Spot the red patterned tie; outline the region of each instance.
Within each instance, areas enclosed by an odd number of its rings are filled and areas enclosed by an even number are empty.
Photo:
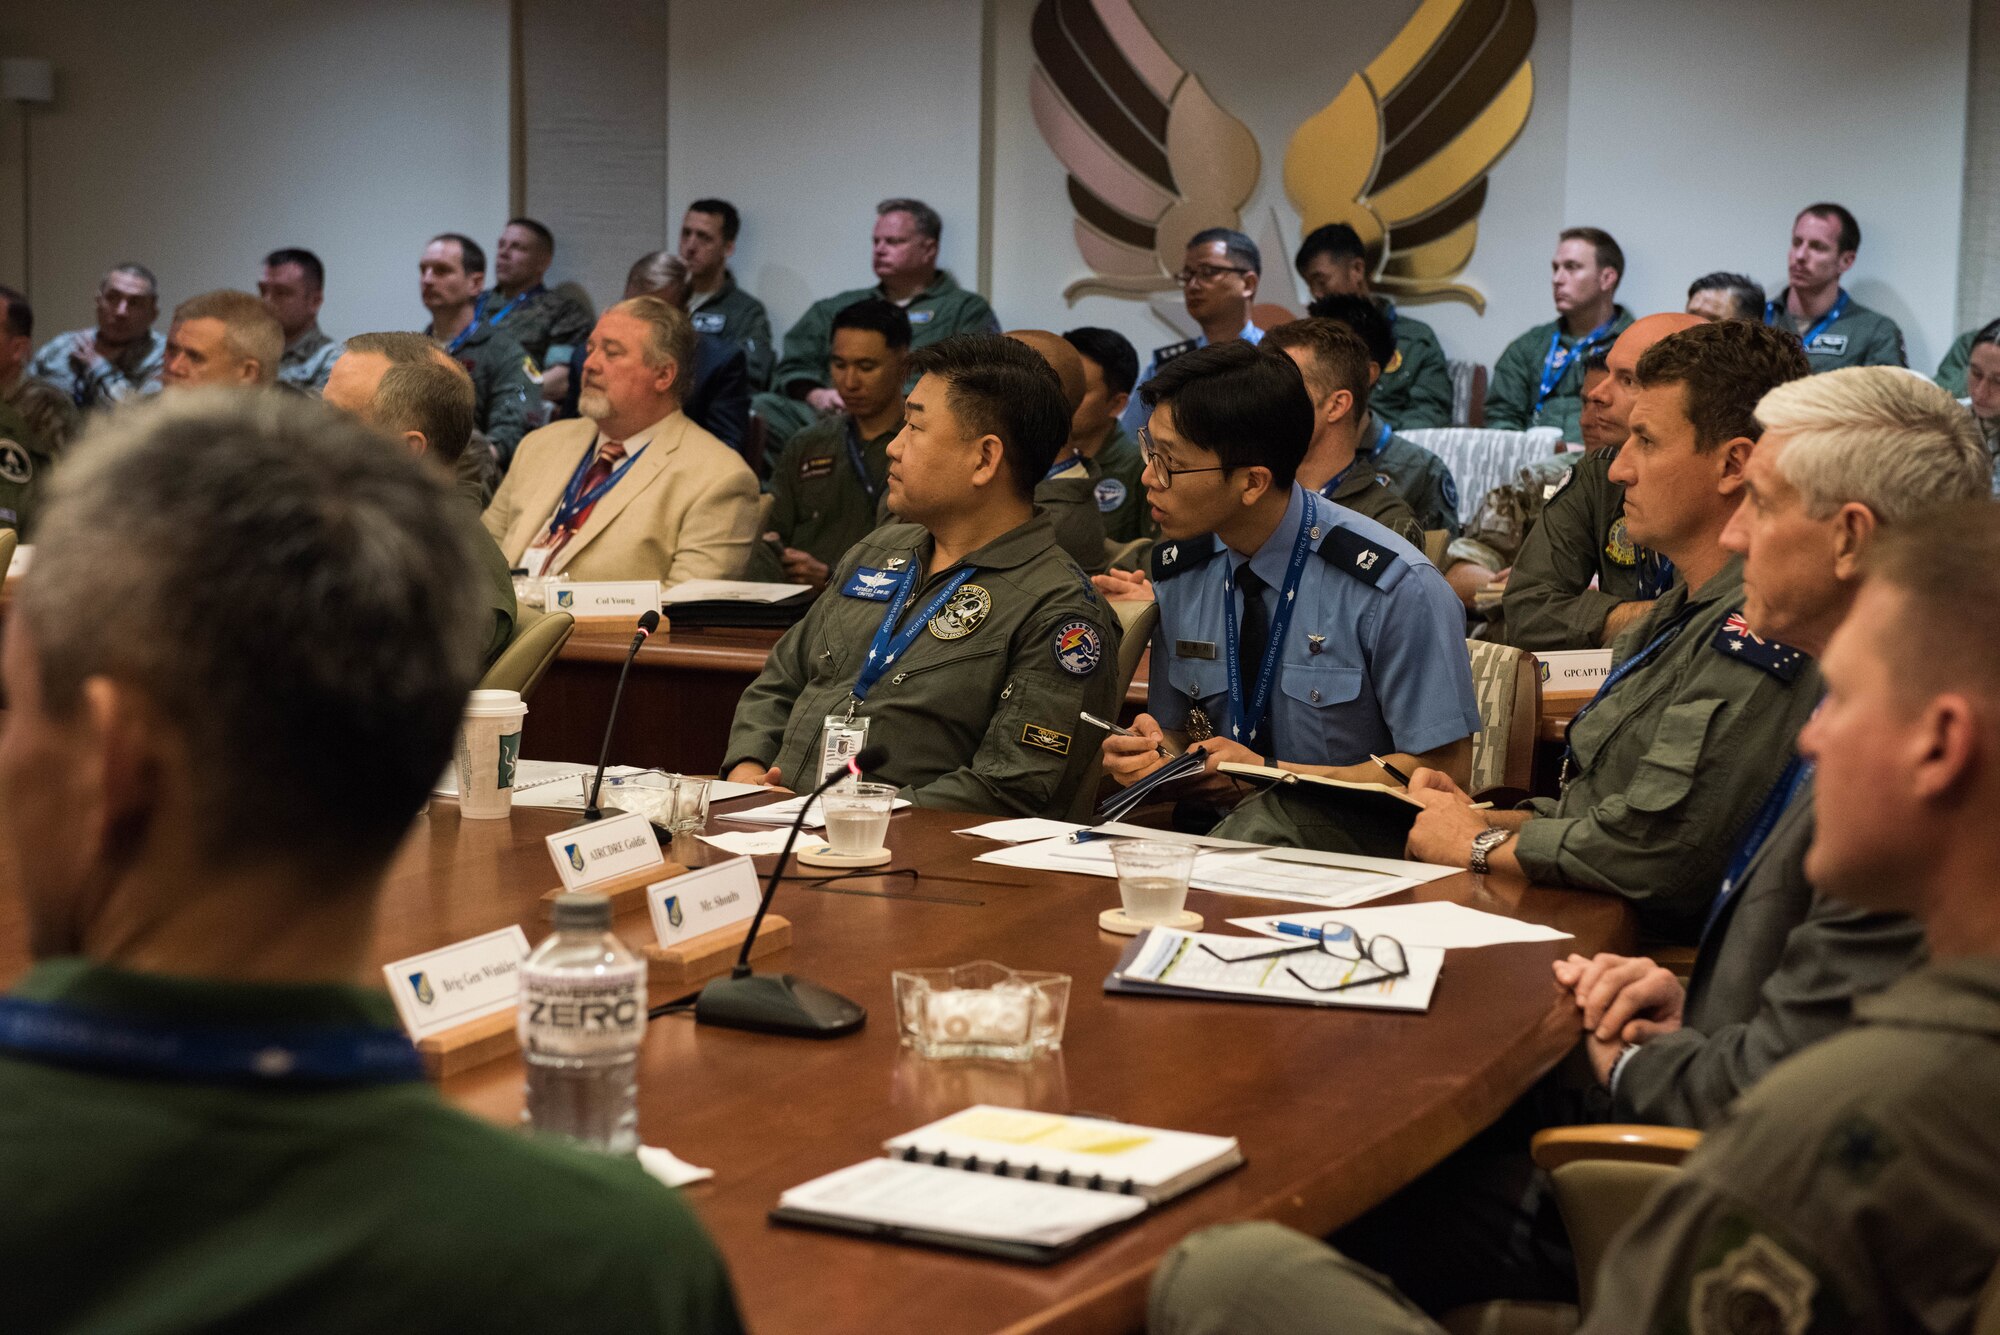
[[[579,497],[587,495],[609,477],[627,453],[623,441],[604,440],[599,445],[597,455],[585,472],[576,493]],[[595,505],[595,501],[579,509],[568,526],[557,528],[551,544],[546,568],[552,568],[558,555],[571,537],[585,525]]]

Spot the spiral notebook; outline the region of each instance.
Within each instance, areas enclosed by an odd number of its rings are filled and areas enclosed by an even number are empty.
[[[978,1105],[885,1143],[884,1157],[850,1166],[786,1191],[769,1217],[777,1223],[842,1231],[919,1245],[949,1248],[1047,1264],[1072,1254],[1149,1209],[1207,1182],[1244,1162],[1235,1138],[1169,1131],[1102,1120]]]

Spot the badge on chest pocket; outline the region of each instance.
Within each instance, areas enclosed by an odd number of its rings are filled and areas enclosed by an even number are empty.
[[[957,640],[973,633],[991,612],[992,602],[989,592],[976,584],[968,584],[961,587],[948,602],[928,623],[930,633],[941,641]]]

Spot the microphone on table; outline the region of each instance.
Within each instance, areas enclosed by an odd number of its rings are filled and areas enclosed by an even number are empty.
[[[650,609],[639,616],[634,638],[623,662],[610,708],[596,771],[584,812],[584,818],[587,822],[624,814],[620,809],[601,809],[598,803],[613,734],[627,674],[638,650],[658,627],[661,613]]]
[[[865,1023],[866,1010],[843,996],[791,974],[761,975],[754,973],[749,962],[754,943],[805,820],[820,797],[839,782],[878,766],[886,757],[886,747],[876,746],[863,749],[803,800],[766,885],[731,976],[710,981],[698,995],[694,1013],[698,1023],[785,1035],[828,1038],[855,1032]]]

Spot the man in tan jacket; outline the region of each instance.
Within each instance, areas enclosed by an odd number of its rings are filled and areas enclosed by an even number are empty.
[[[591,333],[579,401],[582,417],[541,428],[523,439],[510,470],[484,513],[484,521],[513,567],[585,581],[658,579],[666,586],[697,578],[739,578],[745,573],[756,528],[758,483],[738,454],[680,412],[683,369],[692,363],[693,333],[686,314],[656,297],[636,297],[609,308]]]

